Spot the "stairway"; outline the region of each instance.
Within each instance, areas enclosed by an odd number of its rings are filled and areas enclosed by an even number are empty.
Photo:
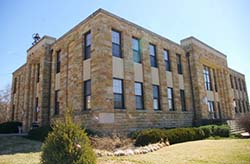
[[[227,120],[227,124],[229,125],[230,129],[230,133],[236,135],[241,135],[243,133],[247,133],[244,128],[242,128],[237,124],[236,120]]]

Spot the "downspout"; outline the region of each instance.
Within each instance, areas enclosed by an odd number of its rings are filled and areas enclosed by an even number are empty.
[[[192,105],[193,109],[193,114],[194,112],[193,119],[193,126],[196,126],[197,124],[197,116],[195,104],[194,89],[193,84],[191,71],[190,58],[190,53],[188,53],[190,52],[186,53],[187,60],[188,62],[189,76],[191,88]]]

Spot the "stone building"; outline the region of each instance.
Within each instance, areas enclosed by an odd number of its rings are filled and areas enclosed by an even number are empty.
[[[73,108],[76,121],[82,123],[88,128],[108,133],[121,133],[149,127],[181,127],[201,124],[205,120],[221,120],[234,119],[239,113],[243,114],[249,111],[249,106],[244,75],[229,68],[227,64],[227,56],[193,37],[184,39],[178,44],[148,30],[104,10],[99,9],[75,27],[58,39],[44,35],[37,43],[27,50],[27,60],[25,64],[13,73],[12,94],[12,119],[22,121],[26,131],[30,128],[31,124],[35,122],[42,126],[50,123],[54,119],[60,118],[67,108]],[[240,90],[232,86],[238,86],[229,82],[232,77],[236,78],[236,83],[240,86]],[[243,105],[238,107],[237,102]]]

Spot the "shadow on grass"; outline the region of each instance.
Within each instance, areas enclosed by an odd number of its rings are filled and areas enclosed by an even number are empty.
[[[0,155],[4,155],[20,153],[40,152],[41,151],[41,147],[42,143],[37,141],[27,139],[27,138],[20,136],[11,136],[5,137],[7,136],[2,137],[1,135],[0,140]]]

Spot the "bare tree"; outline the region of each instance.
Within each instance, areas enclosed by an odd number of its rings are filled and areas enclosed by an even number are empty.
[[[10,85],[8,85],[2,90],[0,90],[0,123],[8,121],[10,116],[10,103],[11,93],[11,89]]]

